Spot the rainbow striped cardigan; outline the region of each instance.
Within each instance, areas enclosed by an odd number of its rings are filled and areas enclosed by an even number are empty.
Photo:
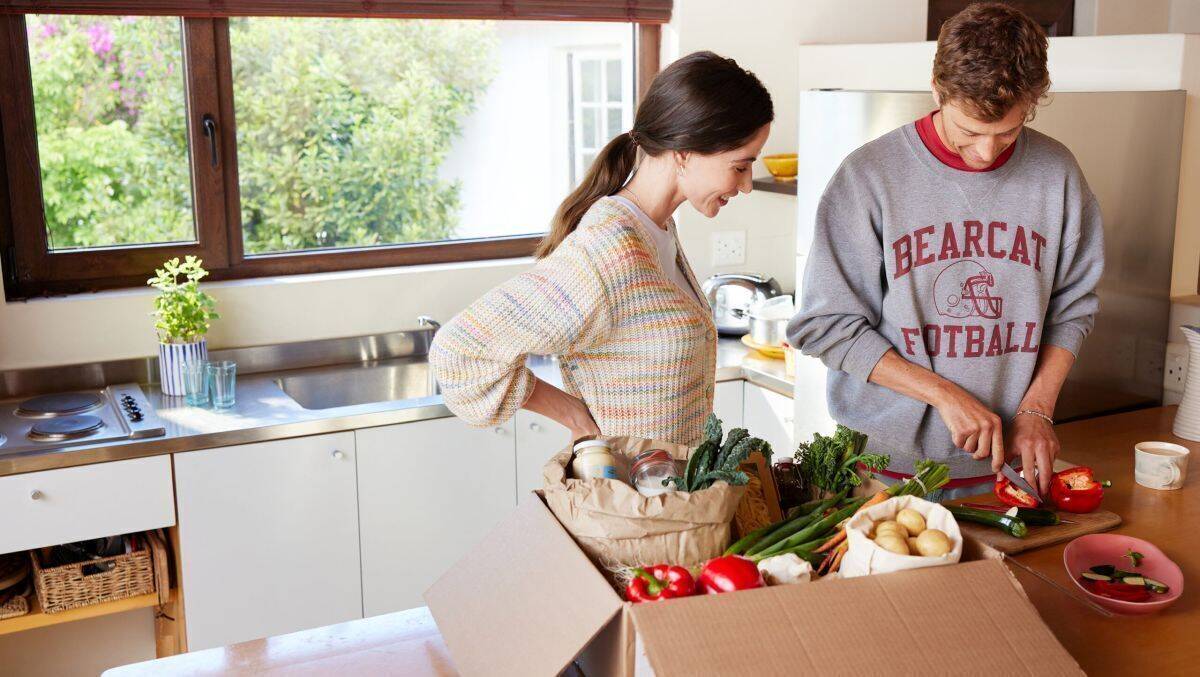
[[[441,328],[432,343],[429,358],[449,409],[473,426],[495,425],[511,418],[531,394],[535,378],[524,362],[528,354],[559,355],[564,390],[584,400],[603,434],[635,436],[691,445],[701,440],[704,419],[712,409],[716,363],[716,331],[709,310],[681,247],[678,260],[696,294],[686,294],[661,271],[654,242],[641,231],[634,214],[615,200],[601,199],[587,212],[576,230],[552,253],[529,270],[491,290]]]

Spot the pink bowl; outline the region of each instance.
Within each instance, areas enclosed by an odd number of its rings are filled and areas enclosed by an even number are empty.
[[[1074,539],[1064,548],[1063,559],[1064,565],[1070,578],[1089,598],[1108,609],[1125,614],[1146,614],[1158,612],[1173,604],[1183,592],[1184,578],[1180,568],[1157,547],[1145,540],[1118,534],[1090,534]],[[1095,594],[1083,587],[1079,579],[1081,573],[1095,565],[1111,564],[1120,569],[1137,572],[1166,584],[1170,588],[1167,593],[1155,596],[1152,601],[1136,602],[1117,600]],[[1124,555],[1131,549],[1144,555],[1141,565],[1135,569]]]

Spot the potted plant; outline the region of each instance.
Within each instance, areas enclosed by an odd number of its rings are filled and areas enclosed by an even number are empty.
[[[166,261],[161,269],[156,269],[156,276],[147,281],[148,285],[158,290],[159,294],[155,300],[155,325],[159,339],[159,366],[161,385],[164,394],[172,396],[184,396],[183,367],[188,361],[207,360],[207,346],[205,336],[212,320],[218,318],[213,297],[199,289],[199,281],[209,273],[202,267],[202,260],[192,256],[186,256],[182,264],[177,257]]]

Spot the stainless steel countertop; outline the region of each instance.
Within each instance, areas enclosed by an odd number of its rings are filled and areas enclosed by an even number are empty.
[[[267,372],[238,376],[236,405],[226,411],[186,406],[181,397],[166,397],[155,385],[142,387],[167,429],[164,437],[120,441],[24,454],[0,455],[0,476],[165,454],[343,431],[454,416],[438,395],[402,401],[381,402],[317,410],[304,409],[275,383],[280,374]],[[718,342],[716,381],[745,380],[790,397],[793,393],[793,381],[786,376],[783,360],[770,359],[746,347],[736,339],[721,338]],[[556,385],[562,385],[556,359],[544,357],[529,359],[529,365],[539,378]]]

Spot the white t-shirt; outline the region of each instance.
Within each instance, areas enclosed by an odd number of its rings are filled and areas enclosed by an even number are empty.
[[[620,195],[613,195],[608,197],[618,202],[634,213],[642,229],[653,242],[657,250],[661,269],[671,281],[687,295],[691,297],[696,297],[696,293],[690,284],[687,276],[678,260],[678,243],[673,219],[668,221],[668,228],[664,229],[660,227],[632,201]]]

